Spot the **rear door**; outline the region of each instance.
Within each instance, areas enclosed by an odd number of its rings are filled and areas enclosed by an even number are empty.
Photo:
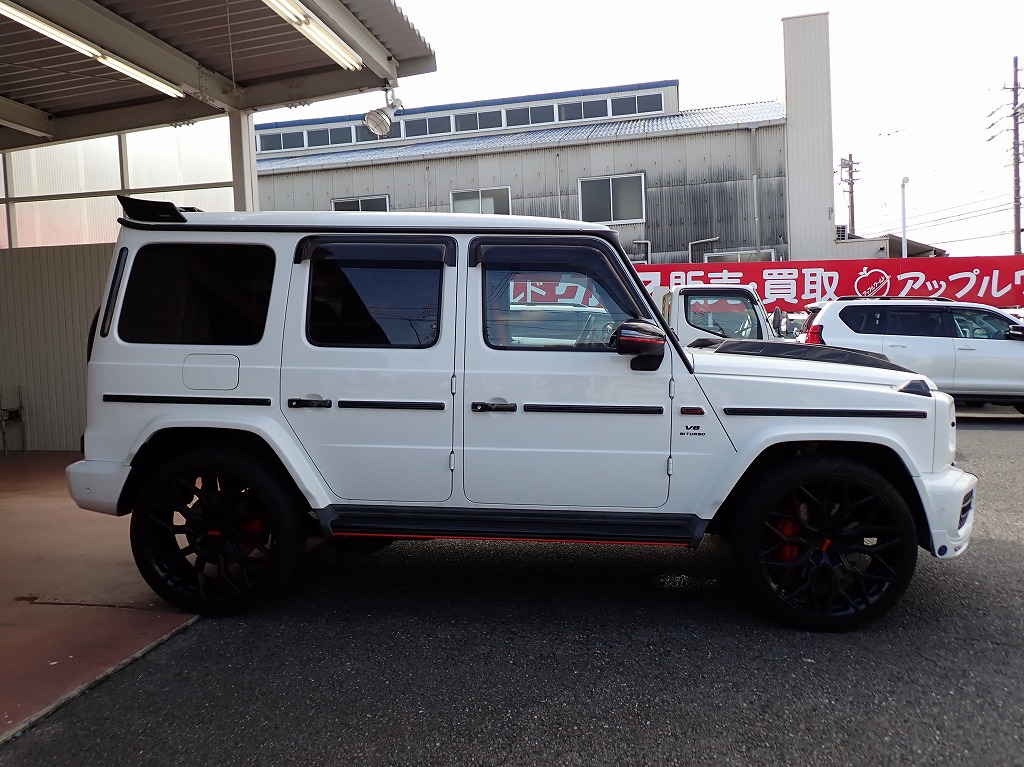
[[[892,362],[929,377],[941,391],[951,391],[954,387],[954,372],[956,360],[948,313],[943,307],[921,306],[889,306],[882,350]]]
[[[331,237],[308,241],[293,269],[281,371],[282,404],[285,416],[333,492],[344,499],[401,502],[441,502],[452,494],[453,428],[453,381],[456,341],[455,322],[442,325],[441,316],[454,317],[457,294],[454,241],[438,236]]]

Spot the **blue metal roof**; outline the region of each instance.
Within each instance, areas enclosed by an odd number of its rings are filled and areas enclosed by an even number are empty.
[[[519,96],[495,99],[465,102],[404,109],[400,112],[400,117],[445,111],[462,110],[469,110],[542,100],[547,101],[616,93],[634,93],[638,91],[679,86],[679,80],[663,80],[644,83]],[[263,130],[326,125],[337,123],[361,122],[365,113],[360,113],[354,115],[314,118],[256,124],[255,128],[258,132]]]
[[[358,166],[381,162],[391,162],[458,153],[488,153],[540,145],[553,145],[621,137],[655,136],[660,134],[711,129],[723,129],[732,126],[785,120],[785,107],[777,102],[758,102],[747,104],[689,110],[676,114],[581,124],[577,123],[510,133],[489,133],[449,134],[442,138],[412,143],[406,141],[352,146],[296,156],[261,157],[257,159],[257,170],[265,172],[314,169],[323,167]]]

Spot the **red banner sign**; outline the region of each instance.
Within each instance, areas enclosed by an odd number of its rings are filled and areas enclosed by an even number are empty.
[[[1024,305],[1024,256],[995,256],[991,257],[959,257],[841,261],[814,261],[636,265],[637,271],[651,292],[656,295],[659,288],[670,288],[685,284],[740,284],[753,286],[770,311],[777,305],[785,311],[798,311],[811,302],[849,296],[941,297],[1002,307],[1018,307]]]

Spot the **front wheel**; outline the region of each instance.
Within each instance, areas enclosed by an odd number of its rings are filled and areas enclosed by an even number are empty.
[[[832,632],[860,626],[879,618],[897,602],[910,583],[917,561],[917,534],[912,515],[905,501],[888,481],[872,469],[843,458],[811,457],[800,459],[783,468],[766,471],[748,485],[732,523],[732,540],[738,569],[760,603],[772,614],[797,628]]]
[[[130,529],[132,552],[140,572],[155,593],[184,610],[207,614],[222,614],[242,609],[280,589],[297,566],[303,554],[306,537],[304,519],[294,496],[272,468],[248,455],[225,449],[209,448],[187,453],[158,468],[144,484],[134,505]]]

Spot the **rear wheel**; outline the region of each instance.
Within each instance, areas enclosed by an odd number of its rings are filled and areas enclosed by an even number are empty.
[[[912,515],[905,501],[887,480],[872,470],[843,458],[814,457],[802,459],[785,467],[764,472],[749,487],[733,520],[732,537],[737,566],[758,600],[771,614],[797,627],[812,630],[841,630],[863,625],[880,617],[898,601],[910,583],[917,561],[917,537]]]
[[[190,612],[221,614],[242,609],[280,589],[302,558],[306,537],[304,520],[294,496],[272,468],[249,455],[211,447],[183,455],[158,468],[144,484],[132,511],[131,544],[137,566],[150,587],[164,599]]]

